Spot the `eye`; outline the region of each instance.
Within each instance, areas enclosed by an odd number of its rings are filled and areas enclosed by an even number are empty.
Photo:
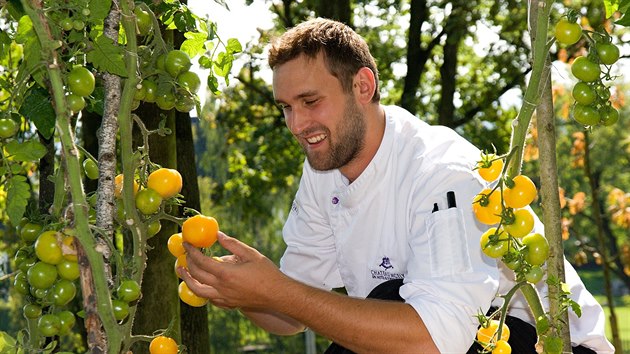
[[[311,106],[315,104],[320,100],[318,99],[308,99],[310,100],[305,100],[304,102],[306,106]]]

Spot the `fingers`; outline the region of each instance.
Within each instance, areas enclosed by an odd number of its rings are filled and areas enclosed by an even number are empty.
[[[219,230],[218,235],[218,241],[224,248],[232,253],[239,258],[245,260],[249,260],[253,256],[259,254],[257,250],[249,246],[235,238],[228,236]]]

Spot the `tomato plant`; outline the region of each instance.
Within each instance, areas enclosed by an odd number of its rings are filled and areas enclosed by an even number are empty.
[[[571,71],[574,76],[578,79],[585,82],[592,82],[597,80],[600,78],[601,70],[598,64],[583,56],[580,56],[575,59],[571,65]]]
[[[153,189],[163,197],[161,198],[167,199],[175,196],[180,193],[183,185],[181,174],[176,169],[160,168],[150,174],[147,181],[147,187]]]
[[[529,177],[522,175],[518,175],[512,179],[511,183],[506,183],[506,187],[503,191],[503,198],[506,205],[507,206],[515,209],[522,208],[528,205],[536,198],[537,194],[536,187]]]
[[[531,233],[523,238],[522,242],[525,247],[524,252],[524,258],[530,265],[537,266],[544,264],[547,259],[549,255],[549,245],[547,240],[542,234],[538,233]]]
[[[182,235],[183,241],[200,248],[213,246],[212,245],[216,242],[219,229],[218,221],[212,217],[201,215],[196,215],[189,218],[182,224]]]
[[[157,336],[150,342],[149,349],[150,354],[178,354],[178,347],[177,342],[173,339],[169,337],[163,336]]]
[[[147,215],[155,214],[160,208],[163,199],[160,194],[156,191],[150,188],[146,188],[139,191],[136,196],[135,201],[137,209],[144,214]]]
[[[192,292],[183,280],[178,287],[178,292],[179,296],[182,301],[190,306],[195,307],[200,307],[205,305],[208,303],[208,299],[199,296]]]
[[[566,45],[570,45],[574,44],[579,41],[582,35],[582,29],[580,25],[574,22],[571,22],[566,19],[562,19],[558,21],[555,27],[555,37],[559,43]]]
[[[67,83],[70,91],[75,94],[83,97],[91,95],[94,90],[95,86],[95,79],[93,74],[86,68],[82,66],[75,66],[70,72],[67,77]]]

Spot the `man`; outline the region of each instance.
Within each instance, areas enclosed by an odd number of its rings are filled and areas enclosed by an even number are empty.
[[[475,220],[471,208],[472,199],[485,185],[473,169],[480,152],[450,129],[429,126],[399,107],[385,107],[379,104],[377,68],[365,41],[344,24],[323,19],[315,19],[299,25],[285,33],[270,49],[269,63],[273,71],[273,95],[283,111],[288,128],[303,147],[307,158],[299,188],[283,231],[287,247],[279,269],[267,258],[250,247],[220,232],[219,243],[233,254],[214,261],[187,245],[189,271],[179,269],[180,274],[194,292],[222,308],[237,308],[259,326],[272,333],[286,335],[297,333],[308,327],[350,351],[380,353],[465,353],[473,343],[478,324],[474,316],[480,310],[488,310],[500,287],[502,292],[514,285],[508,275],[502,274],[495,261],[484,256],[479,246],[479,237],[487,228]],[[613,352],[603,335],[603,312],[569,266],[569,273],[574,295],[588,315],[581,318],[578,326],[571,323],[575,343],[603,352]],[[378,285],[399,284],[393,293],[401,302],[366,298]],[[345,286],[348,296],[329,290]],[[454,191],[455,203],[446,201],[448,191]],[[520,316],[529,321],[526,311]]]

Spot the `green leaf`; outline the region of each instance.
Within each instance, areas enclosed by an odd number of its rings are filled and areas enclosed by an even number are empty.
[[[18,22],[18,28],[15,40],[18,44],[23,44],[27,42],[31,39],[36,37],[35,31],[33,29],[33,24],[30,18],[25,15],[20,18]]]
[[[45,147],[39,142],[34,140],[30,140],[22,142],[15,140],[13,140],[4,146],[7,152],[16,161],[24,162],[31,161],[37,161],[45,155],[47,151]]]
[[[185,52],[191,57],[195,57],[195,56],[203,54],[205,51],[205,46],[204,46],[206,38],[206,34],[202,33],[194,32],[188,32],[183,35],[188,38],[181,43],[180,49]]]
[[[201,67],[207,69],[211,68],[213,63],[213,62],[209,57],[205,56],[201,56],[198,61],[200,66]]]
[[[100,20],[105,19],[108,14],[111,7],[112,0],[90,0],[88,6],[89,11],[90,9],[90,19],[95,23],[94,19],[98,19]]]
[[[573,300],[569,300],[569,303],[573,312],[578,316],[576,317],[581,317],[582,314],[581,307],[578,303]]]
[[[50,97],[47,91],[43,88],[35,86],[29,90],[18,112],[34,123],[41,135],[48,139],[53,135],[56,117],[54,110],[50,101]]]
[[[540,315],[536,321],[536,331],[538,335],[543,334],[549,330],[550,326],[548,318],[544,315]]]
[[[127,77],[122,48],[114,44],[112,40],[100,34],[93,43],[93,49],[87,53],[87,61],[93,64],[95,68],[102,71],[106,71],[112,74],[123,77]]]
[[[220,91],[218,87],[218,81],[215,75],[210,72],[208,76],[207,82],[208,88],[212,93],[216,95],[220,94]]]
[[[231,54],[238,53],[242,52],[242,46],[240,42],[235,38],[229,38],[227,42],[226,51]]]
[[[186,9],[185,11],[179,11],[174,14],[174,23],[177,29],[181,32],[185,32],[194,31],[196,28],[196,21],[194,17],[191,12]]]
[[[15,175],[10,179],[8,180],[7,187],[7,213],[12,224],[14,225],[18,225],[24,214],[30,197],[30,187],[24,175]]]
[[[217,55],[217,59],[214,63],[214,71],[217,75],[225,78],[229,75],[232,65],[234,59],[233,55],[229,54],[225,52],[222,52]]]

